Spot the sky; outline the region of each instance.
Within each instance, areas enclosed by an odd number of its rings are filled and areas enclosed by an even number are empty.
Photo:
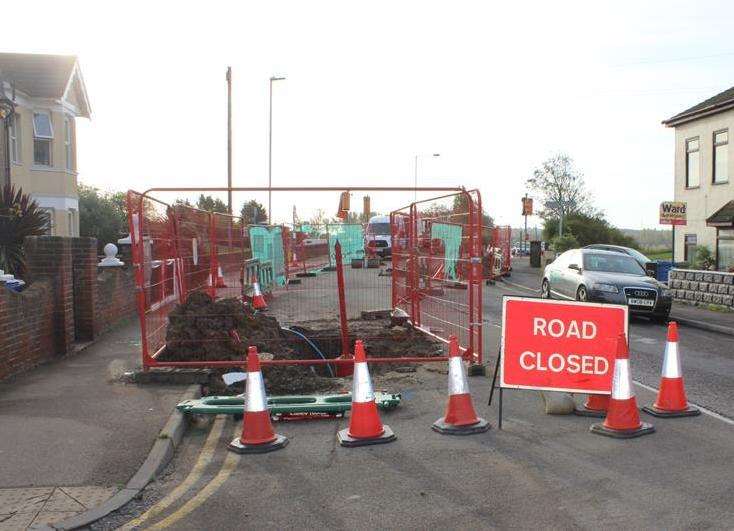
[[[142,190],[152,187],[226,186],[226,66],[233,68],[233,186],[268,186],[268,88],[271,75],[287,77],[273,86],[272,186],[413,186],[416,154],[420,185],[479,188],[485,210],[500,223],[522,226],[521,199],[533,169],[555,152],[569,153],[584,176],[597,205],[612,223],[623,228],[656,228],[659,201],[673,200],[673,132],[659,122],[734,84],[734,3],[727,1],[565,1],[561,2],[373,1],[165,2],[93,2],[28,0],[12,4],[13,24],[2,24],[0,46],[3,51],[74,54],[79,57],[92,108],[92,120],[78,120],[78,161],[80,181],[104,190]],[[274,193],[273,212],[275,221],[290,221],[294,204],[301,219],[312,217],[319,208],[335,215],[338,199],[336,193]],[[383,214],[412,202],[413,193],[372,194],[372,208]],[[235,205],[254,197],[267,206],[267,194],[235,194]],[[360,209],[362,193],[354,192],[352,204]],[[529,218],[529,227],[541,224],[537,217]]]

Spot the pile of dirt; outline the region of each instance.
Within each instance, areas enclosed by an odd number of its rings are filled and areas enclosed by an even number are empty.
[[[257,347],[262,359],[312,359],[322,357],[332,359],[341,355],[341,338],[337,321],[324,320],[304,322],[298,327],[282,328],[276,319],[242,304],[238,299],[223,299],[215,301],[205,293],[195,292],[190,295],[185,303],[179,305],[170,313],[166,337],[166,349],[158,358],[162,361],[196,361],[245,360],[248,346],[253,345]],[[443,344],[409,326],[391,326],[390,320],[350,320],[349,324],[350,346],[357,339],[362,339],[368,357],[423,357],[443,355]],[[268,392],[274,395],[341,391],[348,387],[350,381],[333,377],[336,367],[324,365],[305,366],[267,366],[263,372]],[[377,374],[393,371],[400,365],[392,364],[372,364],[370,371]],[[223,386],[210,391],[216,393],[241,392],[241,388],[227,389]],[[236,331],[242,342],[234,340],[230,331]],[[228,372],[232,369],[221,369],[218,373]]]

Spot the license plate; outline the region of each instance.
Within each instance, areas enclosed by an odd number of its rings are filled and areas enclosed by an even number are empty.
[[[628,304],[631,305],[640,306],[653,307],[655,302],[655,301],[651,299],[629,298],[628,299]]]

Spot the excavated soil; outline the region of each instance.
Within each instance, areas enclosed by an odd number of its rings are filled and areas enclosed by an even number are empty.
[[[162,361],[198,361],[245,360],[248,346],[256,346],[261,354],[261,359],[314,359],[320,357],[311,345],[293,331],[306,336],[327,360],[337,357],[341,354],[341,338],[337,321],[327,320],[305,321],[289,330],[281,327],[276,319],[261,312],[255,312],[236,299],[223,299],[214,301],[205,293],[197,292],[190,295],[186,303],[179,305],[170,313],[166,337],[167,348],[158,358]],[[389,319],[372,320],[349,320],[350,347],[356,339],[362,339],[368,357],[429,357],[443,355],[443,344],[409,326],[392,326]],[[314,366],[279,366],[265,367],[263,371],[269,395],[308,394],[318,392],[337,392],[349,389],[350,379],[332,377],[337,366],[318,365]],[[371,364],[370,371],[376,378],[376,386],[384,379],[394,385],[402,380],[406,383],[415,378],[413,364]],[[212,393],[241,392],[242,386],[224,387],[223,382],[220,388],[209,389]],[[238,343],[230,333],[235,330],[242,341]],[[233,369],[223,369],[216,372],[222,374]]]

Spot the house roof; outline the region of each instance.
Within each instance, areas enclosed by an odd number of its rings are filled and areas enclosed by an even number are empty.
[[[662,122],[665,126],[675,126],[698,118],[704,116],[718,113],[729,109],[734,108],[734,87],[730,88],[687,109]]]
[[[707,226],[722,227],[734,227],[734,200],[727,203],[721,208],[710,216],[706,221]]]
[[[68,98],[70,90],[75,91],[79,105],[79,115],[89,117],[90,111],[88,99],[78,62],[77,57],[69,55],[31,54],[19,53],[0,53],[0,77],[5,81],[10,83],[18,90],[31,97],[63,100]]]

